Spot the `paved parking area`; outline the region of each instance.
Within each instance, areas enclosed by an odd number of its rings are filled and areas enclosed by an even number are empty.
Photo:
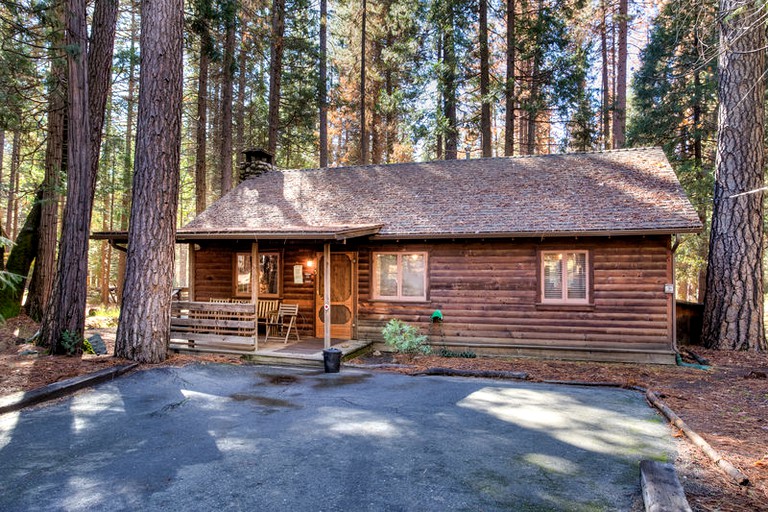
[[[182,368],[158,368],[135,373],[56,402],[0,416],[0,510],[159,510],[358,511],[533,510],[636,510],[641,503],[638,466],[640,459],[674,460],[675,444],[662,420],[637,393],[622,390],[441,377],[415,377],[344,369],[341,374],[325,374],[310,370],[252,366],[194,365]]]

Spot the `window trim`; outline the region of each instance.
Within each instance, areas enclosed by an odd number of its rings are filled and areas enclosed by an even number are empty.
[[[238,257],[245,256],[250,259],[252,256],[251,252],[241,251],[234,252],[233,263],[233,297],[239,297],[250,298],[252,295],[252,287],[254,280],[253,274],[250,277],[249,288],[247,292],[240,292],[237,285],[238,269]],[[283,274],[282,253],[279,251],[260,251],[258,254],[260,258],[263,255],[272,255],[278,257],[278,266],[277,289],[277,293],[259,293],[259,298],[280,298],[281,296],[283,281]]]
[[[593,282],[592,251],[585,248],[566,248],[562,249],[554,248],[538,249],[537,260],[538,271],[537,304],[544,306],[593,306]],[[586,298],[582,299],[569,299],[567,296],[567,270],[562,273],[562,296],[558,299],[549,299],[545,298],[545,273],[544,257],[548,254],[567,254],[570,253],[581,253],[585,255],[585,276],[586,280],[585,287]]]
[[[429,286],[428,271],[429,255],[427,251],[372,251],[371,254],[371,296],[372,300],[395,302],[428,302]],[[403,270],[402,257],[406,255],[421,255],[424,259],[424,271],[423,275],[424,295],[418,296],[402,296],[402,276]],[[393,255],[397,256],[397,284],[398,294],[393,296],[380,295],[379,291],[379,281],[377,278],[378,263],[377,255]]]

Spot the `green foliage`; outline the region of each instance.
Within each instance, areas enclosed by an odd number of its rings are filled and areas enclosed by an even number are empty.
[[[61,333],[61,336],[59,342],[60,346],[66,355],[75,355],[81,352],[84,348],[86,341],[80,333],[66,330]],[[93,350],[91,346],[91,351]]]
[[[478,357],[475,352],[467,350],[465,351],[453,351],[444,347],[437,352],[440,357],[451,358],[467,358],[469,359]]]
[[[398,353],[414,353],[429,354],[432,348],[427,344],[427,336],[419,334],[418,329],[397,319],[391,319],[382,330],[382,334],[387,345],[394,348]]]
[[[641,65],[633,81],[634,94],[627,132],[628,144],[634,146],[662,146],[680,181],[705,226],[705,232],[699,235],[685,235],[676,254],[676,273],[679,296],[684,300],[703,300],[698,294],[699,277],[704,273],[708,252],[708,219],[711,213],[717,113],[717,75],[715,50],[717,46],[717,3],[712,0],[672,0],[663,7],[653,22],[649,42],[640,55]]]
[[[83,353],[88,354],[94,354],[96,353],[93,347],[88,339],[83,339],[83,345],[82,343]]]

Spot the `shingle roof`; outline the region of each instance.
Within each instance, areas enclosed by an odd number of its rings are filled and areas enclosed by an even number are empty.
[[[651,148],[587,153],[525,157],[476,159],[306,170],[274,171],[246,180],[180,230],[179,235],[205,234],[304,237],[335,233],[337,238],[345,238],[344,232],[370,234],[378,230],[378,237],[547,236],[583,234],[677,233],[699,231],[701,223],[661,149]]]

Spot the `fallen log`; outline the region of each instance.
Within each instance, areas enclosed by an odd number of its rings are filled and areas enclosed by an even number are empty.
[[[720,455],[717,451],[698,434],[694,431],[678,416],[658,398],[656,394],[649,390],[646,393],[646,397],[651,404],[662,412],[667,419],[684,433],[691,441],[695,445],[701,449],[717,466],[732,478],[740,485],[749,485],[749,481],[748,477]]]
[[[429,375],[452,376],[472,377],[481,378],[498,378],[507,379],[528,380],[528,374],[521,372],[482,370],[467,370],[437,367],[432,367],[423,371],[414,373],[413,375]]]

